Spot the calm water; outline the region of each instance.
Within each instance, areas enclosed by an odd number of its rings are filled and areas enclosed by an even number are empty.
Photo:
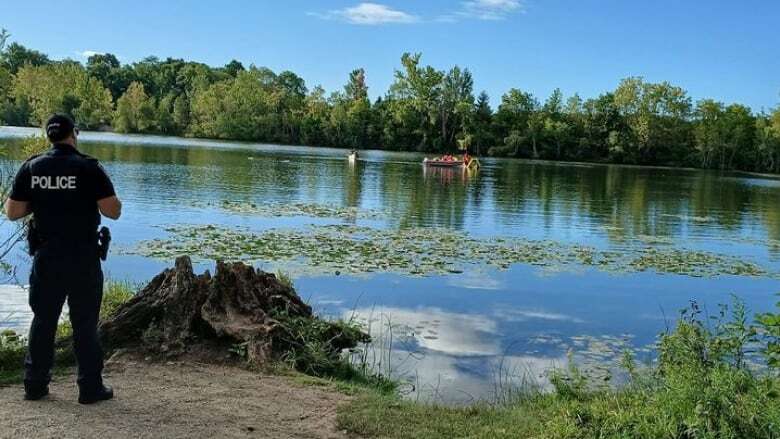
[[[111,224],[117,250],[132,249],[139,241],[167,236],[162,226],[177,224],[211,224],[245,227],[254,230],[344,222],[338,218],[262,217],[232,213],[205,204],[241,200],[261,204],[292,202],[350,207],[386,213],[385,220],[350,220],[357,223],[392,229],[414,227],[448,228],[478,237],[511,236],[585,244],[601,248],[620,248],[633,238],[659,239],[672,246],[738,256],[780,272],[780,181],[734,174],[611,166],[532,163],[512,160],[483,160],[483,168],[475,176],[449,171],[426,172],[420,165],[421,155],[366,151],[355,166],[348,165],[343,150],[203,141],[183,139],[84,133],[80,149],[102,160],[126,205],[122,220]],[[473,269],[461,274],[421,277],[384,273],[357,276],[301,275],[294,279],[298,292],[324,314],[367,318],[378,336],[393,325],[394,348],[380,367],[415,384],[412,396],[459,402],[492,397],[496,377],[531,377],[543,382],[546,368],[566,365],[568,350],[582,363],[608,362],[627,345],[637,349],[640,357],[650,358],[645,347],[673,320],[678,310],[694,298],[713,310],[736,294],[754,311],[772,308],[780,288],[777,279],[734,276],[702,278],[648,272],[617,274],[586,268],[557,272],[516,264],[507,270]],[[104,267],[111,277],[143,282],[171,263],[132,255],[114,254]],[[0,288],[0,315],[18,311],[5,325],[24,326],[24,295]],[[15,145],[15,139],[32,131],[0,127],[0,144]],[[24,255],[16,254],[20,279],[25,280],[30,263]],[[377,364],[388,354],[380,349],[371,356]]]

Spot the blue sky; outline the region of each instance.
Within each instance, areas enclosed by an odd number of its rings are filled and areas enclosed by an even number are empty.
[[[89,0],[69,3],[37,0],[3,4],[0,25],[12,32],[12,39],[57,58],[83,59],[84,52],[111,52],[127,63],[150,55],[179,57],[221,66],[233,58],[279,71],[289,69],[301,75],[310,87],[320,84],[330,91],[342,86],[350,70],[365,67],[372,97],[385,93],[403,52],[423,52],[423,61],[442,69],[457,64],[473,71],[477,90],[487,90],[495,104],[511,86],[527,90],[543,99],[557,86],[567,95],[577,92],[588,98],[614,88],[622,77],[638,74],[652,81],[667,80],[688,90],[693,99],[711,97],[728,102],[742,102],[758,110],[780,104],[780,2],[768,0],[756,1],[653,0],[640,2],[625,0],[462,0],[285,1],[239,0],[207,1]],[[52,15],[62,21],[51,22]]]

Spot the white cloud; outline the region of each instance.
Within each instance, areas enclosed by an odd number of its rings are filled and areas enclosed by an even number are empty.
[[[83,58],[88,58],[95,55],[104,54],[104,52],[95,51],[91,50],[86,50],[82,51],[75,51],[75,54]]]
[[[419,17],[400,10],[394,9],[382,4],[365,2],[352,7],[337,10],[333,10],[326,13],[308,13],[311,15],[326,19],[336,19],[345,21],[352,24],[363,25],[402,24],[414,23],[419,21]]]
[[[443,22],[456,22],[460,19],[468,18],[482,20],[502,20],[506,18],[511,14],[524,11],[524,6],[522,0],[471,0],[461,2],[461,7],[458,11],[438,17],[436,21]]]

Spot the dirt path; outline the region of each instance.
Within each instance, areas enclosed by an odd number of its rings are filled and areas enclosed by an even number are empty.
[[[76,402],[77,392],[74,375],[57,377],[51,385],[51,395],[41,402],[22,401],[23,390],[21,386],[0,387],[0,438],[97,438],[101,437],[130,438],[341,438],[346,436],[335,429],[336,406],[346,401],[348,397],[325,389],[295,384],[289,378],[259,374],[228,366],[175,363],[160,364],[128,359],[109,362],[106,369],[106,382],[114,386],[117,395],[114,400],[90,406],[81,406]]]

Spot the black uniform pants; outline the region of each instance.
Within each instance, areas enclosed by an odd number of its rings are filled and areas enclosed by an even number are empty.
[[[28,351],[25,361],[25,385],[30,386],[43,386],[50,382],[54,356],[54,344],[57,327],[64,303],[67,297],[70,321],[73,329],[73,341],[78,367],[78,383],[80,388],[88,391],[102,384],[103,352],[99,342],[97,327],[103,292],[103,277],[96,244],[47,244],[35,253],[30,279],[29,303],[34,315],[30,330]]]

